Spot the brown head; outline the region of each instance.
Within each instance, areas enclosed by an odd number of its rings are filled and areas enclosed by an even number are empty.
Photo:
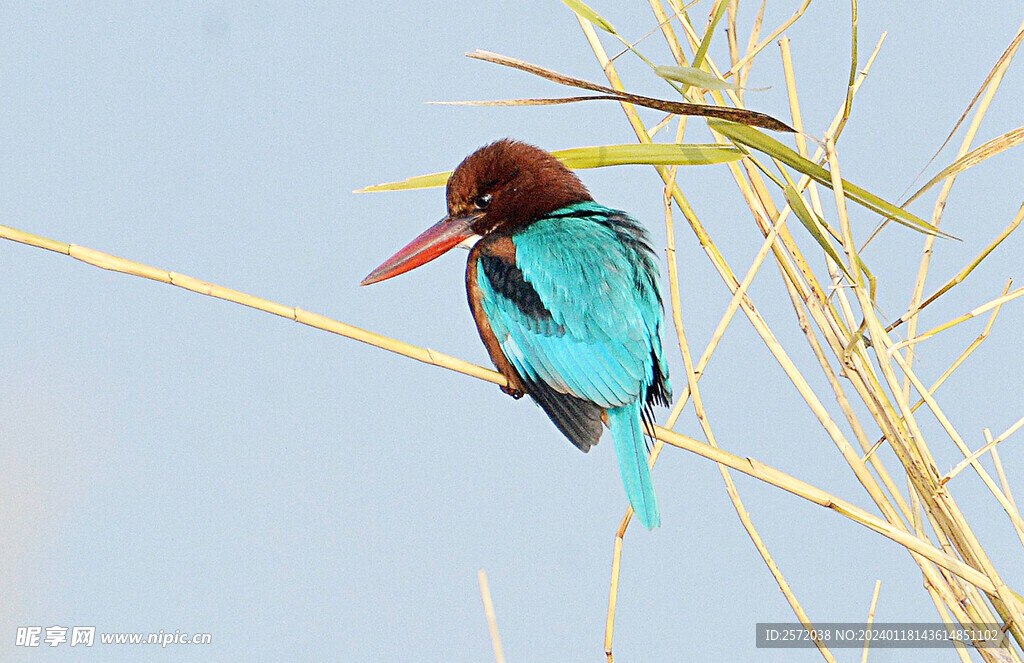
[[[502,139],[477,150],[466,158],[455,170],[447,185],[447,203],[449,217],[480,215],[472,224],[473,233],[483,236],[497,230],[509,230],[528,224],[546,214],[570,204],[591,200],[591,196],[575,174],[549,153],[531,145],[509,139]]]
[[[502,139],[479,149],[461,162],[449,180],[447,186],[447,216],[422,234],[376,269],[362,281],[362,285],[375,283],[405,272],[432,260],[465,241],[498,232],[509,232],[529,224],[546,214],[570,204],[592,200],[587,190],[573,172],[545,150],[510,139]]]

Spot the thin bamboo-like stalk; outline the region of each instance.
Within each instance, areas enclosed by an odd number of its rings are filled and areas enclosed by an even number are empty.
[[[228,301],[295,321],[308,326],[326,331],[384,349],[435,366],[446,368],[502,386],[506,385],[505,378],[496,372],[434,350],[409,344],[298,308],[285,305],[178,273],[150,266],[89,248],[52,240],[5,226],[0,226],[0,238],[57,252],[102,269],[136,276],[176,286],[190,291]]]
[[[680,306],[681,299],[675,249],[671,191],[675,184],[677,168],[672,168],[665,189],[664,202],[666,226],[669,280],[673,322],[675,329],[687,379],[687,387],[692,399],[696,416],[709,445],[718,447],[698,386],[698,377],[689,348]],[[812,640],[826,661],[834,663],[836,659],[814,629],[812,621],[803,608],[757,530],[740,496],[730,473],[724,466],[719,465],[727,493],[743,526],[800,622],[811,635]],[[741,288],[750,283],[768,254],[778,229],[784,221],[780,221],[766,240]],[[682,125],[677,140],[682,141]]]
[[[940,146],[903,193],[901,198],[909,192],[914,184],[934,162],[952,139],[992,80],[1000,69],[1005,60],[1012,58],[1024,39],[1024,24],[1022,24],[1011,42],[1000,56],[979,88]]]
[[[866,623],[867,629],[867,633],[865,639],[862,656],[861,663],[867,663],[869,652],[871,627],[874,621],[874,617],[880,591],[881,584],[881,580],[876,580],[870,605]]]
[[[836,659],[826,644],[817,634],[812,621],[803,608],[760,535],[743,503],[730,473],[723,465],[719,466],[727,492],[744,528],[798,619],[811,636],[813,642],[826,661],[835,663]],[[706,439],[711,447],[718,447],[697,383],[693,362],[686,338],[683,322],[678,307],[674,307],[674,320],[695,412]],[[673,291],[673,299],[678,302],[678,278],[674,266],[670,266],[670,281]],[[670,201],[666,209],[671,210]]]
[[[731,274],[717,250],[706,234],[680,193],[674,192],[673,197],[680,206],[691,225],[697,233],[703,247],[728,284],[732,285],[729,278]],[[883,408],[875,415],[883,425],[884,423],[884,428],[894,434],[898,431],[892,428],[892,421],[898,424],[899,418],[897,411],[886,404],[884,398],[879,401],[876,395],[883,393],[870,391],[880,387],[870,371],[864,375],[869,378],[869,383],[860,382],[860,389],[869,389],[865,396],[869,399],[869,403],[875,403],[875,407]],[[585,33],[603,68],[614,88],[620,88],[621,84],[613,67],[606,57],[602,58],[602,49],[592,29],[588,31],[586,23],[581,21]],[[642,124],[631,109],[623,106],[628,118],[636,131],[641,141],[650,140],[644,136]],[[684,21],[683,26],[686,30],[692,44],[697,43],[694,35]],[[864,361],[858,360],[861,364],[857,367],[862,371],[869,366]],[[750,305],[744,307],[746,313],[751,317]],[[964,614],[960,611],[960,617],[967,619],[974,618]],[[1018,660],[1015,652],[1010,649],[1012,659]],[[915,462],[912,457],[906,457],[907,462]],[[756,320],[751,318],[760,333]],[[666,175],[662,172],[663,180]],[[956,598],[949,598],[955,602]],[[760,218],[756,214],[754,218]],[[988,657],[984,652],[982,655]],[[862,347],[860,352],[864,352]],[[940,577],[939,582],[943,582]]]
[[[737,17],[739,0],[732,0],[729,5],[728,12],[726,34],[730,58],[730,62],[734,65],[739,61],[739,50],[737,34]],[[737,76],[737,83],[743,86],[743,80],[742,71]]]
[[[777,38],[799,19],[806,11],[810,4],[811,0],[804,0],[791,17],[784,22],[774,31],[760,42],[752,49],[738,62],[730,69],[729,74],[734,74],[749,63],[766,47]],[[678,0],[670,0],[674,6]]]
[[[984,260],[1011,234],[1024,222],[1024,204],[1023,202],[1011,223],[984,249],[968,264],[931,295],[910,311],[885,328],[888,333],[908,320],[911,316],[915,315],[954,287],[962,283],[979,264]]]
[[[892,346],[895,351],[908,346],[913,346],[922,341],[932,337],[955,326],[967,321],[983,313],[993,309],[1024,295],[1024,287],[1000,296],[926,332],[908,339]]]
[[[936,418],[964,456],[966,464],[974,468],[979,476],[996,498],[1007,513],[1015,527],[1020,531],[1024,531],[1024,522],[988,473],[978,460],[978,456],[971,453],[969,448],[934,398],[927,390],[903,357],[893,351],[892,356],[897,364],[906,374],[911,383],[919,392],[931,411],[935,414]],[[944,486],[946,482],[939,478],[939,485]],[[1018,424],[1024,423],[1023,418]]]
[[[933,474],[924,476],[925,485],[919,486],[922,498],[929,501],[929,515],[936,518],[940,530],[947,534],[965,560],[977,566],[993,583],[995,595],[990,594],[994,606],[1002,618],[1007,621],[1018,642],[1024,642],[1024,606],[1018,604],[1016,596],[1010,593],[947,491],[938,483],[933,461],[924,444],[924,437],[911,412],[907,393],[900,389],[897,377],[889,361],[881,360],[879,366],[903,414],[903,419],[909,428],[917,453],[924,454]],[[903,358],[887,346],[888,338],[873,311],[873,306],[862,283],[855,283],[853,290],[857,296],[876,351],[896,361],[949,432],[950,428],[935,403],[929,401],[926,388],[918,381]],[[826,147],[838,213],[843,231],[844,247],[855,267],[856,251],[850,227],[837,155],[833,141],[826,137]],[[984,477],[984,469],[975,464],[979,474]]]
[[[398,341],[305,311],[298,319],[280,312],[301,310],[181,275],[175,280],[166,276],[171,272],[82,247],[70,252],[65,249],[68,245],[0,226],[0,238],[51,250],[67,255],[75,254],[82,261],[108,270],[142,277],[188,289],[194,292],[235,302],[255,309],[296,320],[312,327],[351,338],[374,346],[499,385],[506,384],[500,373],[440,353]],[[776,469],[750,458],[743,458],[656,425],[650,433],[662,441],[727,466],[841,514],[858,523],[920,553],[986,592],[995,590],[993,586],[981,573],[924,541],[897,531],[888,524],[858,507],[806,482],[794,478]],[[201,283],[203,287],[187,287]],[[97,256],[103,258],[92,261]]]
[[[996,447],[993,446],[990,451],[1003,493],[1016,514],[1020,517],[1020,512],[1013,495],[1011,488],[1004,471],[1001,459]],[[1023,547],[1024,545],[1024,533],[1017,529],[1017,533]],[[990,438],[991,434],[986,428],[985,432],[986,438]]]
[[[958,160],[968,153],[989,107],[1021,41],[1015,40],[1016,46],[1011,46],[996,64],[990,77],[986,80],[985,91],[980,100],[971,122],[966,131],[957,155]],[[919,310],[934,248],[935,236],[931,235],[925,238],[917,278],[914,285],[908,311]],[[931,222],[936,229],[941,222],[946,203],[956,180],[955,173],[946,179],[934,204]],[[919,318],[918,314],[912,314],[908,322],[907,334],[909,340],[915,337]],[[907,364],[913,365],[914,346],[911,342],[907,349],[905,357]],[[909,381],[904,381],[904,392],[909,393]],[[1017,33],[1024,31],[1023,22]]]
[[[742,67],[737,70],[737,78],[741,88],[739,92],[742,99],[743,89],[746,87],[753,64],[756,56],[755,52],[758,48],[758,43],[763,25],[765,12],[767,5],[767,0],[762,0],[753,24],[744,56],[747,60],[746,64],[741,66],[738,58],[733,58],[731,64],[731,68]]]
[[[604,648],[608,663],[614,663],[613,648],[615,617],[617,608],[618,588],[620,577],[622,550],[625,532],[632,514],[632,510],[628,509],[617,531],[614,541],[613,560],[612,564],[608,607],[606,621]]]
[[[991,434],[989,430],[985,428],[985,434],[987,439],[987,443],[962,461],[941,479],[941,483],[946,483],[972,464],[984,454],[1006,439],[1024,425],[1024,417],[1022,417],[997,438],[991,440]]]
[[[502,645],[496,616],[492,600],[486,572],[483,568],[478,571],[478,580],[482,599],[489,628],[490,637],[492,642],[492,646],[496,663],[505,663],[505,658]]]
[[[1001,305],[994,308],[984,329],[933,383],[928,390],[929,394],[934,395],[938,388],[948,380],[953,374],[980,346],[990,335],[993,325],[1001,310]],[[865,460],[875,452],[887,439],[882,436],[866,453]],[[912,406],[911,411],[915,411],[926,402],[921,398]],[[1009,290],[1013,280],[1008,280],[1003,292],[1004,296]]]

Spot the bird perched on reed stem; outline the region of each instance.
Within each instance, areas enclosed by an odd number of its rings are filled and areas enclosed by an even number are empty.
[[[663,315],[657,264],[645,230],[626,213],[596,204],[578,177],[545,150],[505,138],[475,151],[457,167],[447,184],[447,215],[368,275],[361,283],[366,286],[411,270],[460,245],[470,249],[466,273],[467,298],[481,338],[493,362],[509,384],[502,390],[516,398],[528,394],[572,443],[585,453],[600,440],[603,421],[611,431],[628,500],[644,526],[650,529],[660,525],[660,514],[648,464],[649,448],[641,423],[653,421],[653,405],[668,405],[671,392],[659,334]]]

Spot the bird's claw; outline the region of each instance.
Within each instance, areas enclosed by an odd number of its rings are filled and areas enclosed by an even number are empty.
[[[501,389],[503,392],[509,395],[514,399],[517,400],[521,399],[526,393],[522,390],[514,387],[506,386],[502,386]]]

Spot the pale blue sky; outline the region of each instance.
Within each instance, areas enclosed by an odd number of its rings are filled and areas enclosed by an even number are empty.
[[[509,662],[601,660],[613,535],[625,504],[609,440],[584,457],[526,400],[513,402],[495,387],[254,311],[5,241],[0,249],[0,659],[15,661],[493,661],[475,573],[486,567]],[[7,3],[0,8],[0,223],[236,288],[486,365],[463,295],[461,251],[372,289],[357,287],[362,276],[445,212],[440,190],[354,196],[360,186],[453,167],[471,150],[500,136],[516,137],[550,149],[634,140],[616,104],[521,109],[432,107],[423,101],[559,95],[565,90],[525,74],[464,58],[465,51],[490,49],[600,82],[602,76],[571,12],[555,0],[516,3],[314,3],[91,6]],[[616,638],[619,660],[815,661],[816,652],[754,650],[754,623],[792,620],[791,612],[735,516],[712,463],[669,449],[654,472],[664,525],[652,534],[635,528],[626,541]],[[897,198],[936,149],[1020,24],[1022,3],[949,3],[860,1],[861,54],[865,59],[883,29],[890,32],[840,144],[845,177],[885,197]],[[866,615],[875,579],[883,580],[877,620],[935,620],[917,568],[902,548],[826,511],[743,476],[736,479],[754,520],[812,619],[856,622]],[[701,385],[720,443],[869,507],[867,498],[746,321],[737,317]],[[941,394],[951,416],[975,448],[1024,414],[1021,337],[1024,307],[1007,305],[992,337]],[[938,243],[931,286],[955,272],[1009,222],[1021,201],[1022,153],[1011,151],[960,178],[943,225],[965,241]],[[806,126],[819,136],[843,100],[849,68],[849,4],[819,1],[790,32]],[[680,171],[685,191],[737,270],[744,272],[761,242],[723,166]],[[15,627],[54,624],[120,631],[210,632],[209,647],[15,648]],[[703,348],[729,297],[690,232],[682,230],[678,247],[688,333]],[[660,181],[649,167],[582,172],[597,200],[643,219],[663,249]],[[1024,587],[1024,564],[1005,517],[976,477],[966,472],[955,480],[955,494],[1012,587]],[[922,237],[894,228],[864,256],[882,281],[881,307],[895,319],[907,302]],[[1021,237],[1015,236],[924,321],[936,325],[996,296],[1009,276],[1021,283]],[[750,292],[784,343],[803,348],[775,267],[768,266]],[[750,106],[788,119],[777,46],[770,46],[751,75]],[[1015,62],[979,136],[983,141],[1021,125],[1024,78]],[[982,328],[980,320],[922,346],[919,370],[932,379]],[[592,3],[631,39],[655,26],[646,3]],[[672,90],[624,57],[621,71],[632,90],[668,97]],[[1007,471],[1021,484],[1024,455],[1014,438],[1003,449]],[[935,652],[876,650],[871,661],[932,660]],[[948,470],[959,458],[929,422],[940,466]],[[769,2],[766,26],[776,26],[799,2]],[[652,58],[668,64],[669,54],[656,35],[643,44]],[[853,220],[863,238],[876,220],[858,208]],[[677,429],[700,436],[690,409]],[[676,389],[683,383],[681,361],[670,351]],[[744,1],[742,26],[748,29],[757,4]],[[797,348],[794,359],[811,368],[810,354]],[[913,210],[929,215],[931,196]]]

